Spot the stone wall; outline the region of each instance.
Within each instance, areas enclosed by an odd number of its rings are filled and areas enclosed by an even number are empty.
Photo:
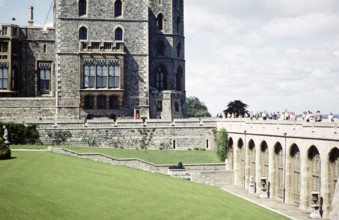
[[[69,131],[72,135],[64,144],[68,145],[85,146],[115,147],[132,148],[141,148],[156,149],[163,148],[184,150],[197,148],[210,150],[215,148],[214,136],[212,130],[215,126],[203,125],[199,120],[183,122],[156,120],[148,120],[144,123],[140,120],[132,120],[122,119],[115,122],[112,120],[87,120],[86,122],[78,120],[56,123],[52,121],[48,122],[42,122],[38,124],[38,128],[40,135],[40,140],[45,144],[52,144],[53,139],[50,135],[60,131]]]
[[[28,119],[32,120],[32,118],[35,122],[39,122],[40,118],[49,119],[53,119],[55,115],[55,98],[43,97],[38,98],[6,98],[0,99],[1,101],[0,113],[0,117],[2,121],[15,121],[20,123]],[[20,118],[17,116],[20,115]]]

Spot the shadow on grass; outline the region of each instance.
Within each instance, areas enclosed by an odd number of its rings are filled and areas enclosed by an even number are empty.
[[[0,159],[0,161],[3,160],[8,160],[17,159],[17,157],[12,157],[8,158],[4,158]]]

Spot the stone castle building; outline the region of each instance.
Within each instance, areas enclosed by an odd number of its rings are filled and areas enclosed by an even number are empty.
[[[45,28],[34,26],[33,15],[33,7],[29,7],[29,15],[28,26],[18,26],[14,24],[1,24],[0,43],[0,118],[13,119],[20,117],[20,119],[79,119],[93,117],[122,117],[174,119],[184,117],[186,112],[185,99],[185,81],[184,28],[183,0],[135,0],[131,1],[117,0],[54,0],[53,12],[54,16],[54,28]]]

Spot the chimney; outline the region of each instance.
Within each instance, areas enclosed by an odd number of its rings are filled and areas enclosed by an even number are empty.
[[[29,27],[33,27],[34,22],[33,9],[34,9],[33,6],[29,6],[28,11],[28,25]]]

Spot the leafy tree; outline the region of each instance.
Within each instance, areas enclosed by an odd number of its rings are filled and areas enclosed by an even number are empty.
[[[228,136],[227,132],[225,128],[223,128],[218,131],[215,129],[213,130],[214,138],[216,143],[217,151],[216,150],[217,155],[220,160],[221,161],[225,161],[226,157],[227,157],[228,143]]]
[[[196,97],[189,97],[186,99],[187,111],[187,115],[190,117],[209,117],[211,116],[209,112],[208,113],[208,109],[203,102],[202,102]]]
[[[227,109],[224,110],[224,114],[227,115],[228,113],[232,114],[233,113],[237,115],[238,116],[244,116],[246,112],[247,113],[248,113],[247,109],[248,105],[244,103],[240,100],[236,100],[229,102],[229,104],[227,105]]]

